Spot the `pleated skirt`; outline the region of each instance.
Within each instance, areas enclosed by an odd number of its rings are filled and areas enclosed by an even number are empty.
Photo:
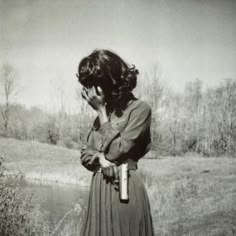
[[[129,201],[127,202],[120,201],[119,192],[110,181],[105,178],[101,172],[94,173],[91,182],[88,204],[85,214],[82,221],[82,226],[80,236],[154,236],[154,233],[149,200],[145,187],[137,170],[130,170],[129,183]]]

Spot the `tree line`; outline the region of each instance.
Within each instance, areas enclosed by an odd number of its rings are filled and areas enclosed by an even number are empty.
[[[143,76],[145,79],[138,81],[138,85],[134,92],[137,97],[146,101],[152,106],[152,127],[151,125],[153,149],[157,151],[158,155],[182,155],[187,152],[195,152],[206,156],[227,155],[235,156],[236,152],[236,80],[232,79],[223,79],[217,86],[213,87],[203,88],[203,83],[199,78],[186,83],[183,92],[176,92],[167,87],[163,82],[158,75],[158,71],[155,67],[150,73]],[[10,65],[3,65],[1,69],[0,86],[1,97],[0,104],[0,135],[4,137],[9,137],[26,140],[35,140],[56,145],[61,145],[71,148],[79,149],[86,141],[87,135],[96,114],[82,98],[79,91],[77,96],[78,106],[77,113],[70,113],[66,111],[64,103],[59,111],[50,113],[43,110],[37,107],[33,107],[28,109],[22,104],[17,103],[15,99],[17,92],[17,84],[18,77],[14,68]]]

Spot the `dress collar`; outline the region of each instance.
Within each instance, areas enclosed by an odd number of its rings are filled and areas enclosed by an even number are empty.
[[[110,116],[114,115],[118,117],[121,117],[122,116],[124,111],[131,105],[134,100],[138,100],[137,99],[133,94],[134,93],[129,93],[121,99],[119,103],[114,110],[109,112],[109,109],[107,109],[107,113],[108,117],[112,117]]]

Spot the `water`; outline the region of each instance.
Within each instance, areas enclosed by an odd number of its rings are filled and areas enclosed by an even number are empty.
[[[77,185],[52,183],[48,184],[37,184],[29,182],[25,180],[20,180],[17,184],[14,180],[10,180],[12,186],[14,183],[20,186],[21,190],[26,193],[33,193],[35,201],[39,204],[40,208],[43,213],[48,224],[50,229],[53,230],[58,223],[68,211],[74,208],[75,204],[79,204],[83,210],[87,206],[88,192],[88,187],[82,187]]]

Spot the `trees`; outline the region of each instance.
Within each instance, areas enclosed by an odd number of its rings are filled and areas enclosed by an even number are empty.
[[[205,117],[206,115],[205,123],[206,121],[205,141],[206,143],[204,151],[210,154],[214,153],[221,154],[230,154],[235,153],[236,149],[236,87],[236,81],[231,79],[226,79],[222,81],[221,85],[215,88],[207,89],[205,97]]]
[[[140,75],[138,85],[134,92],[135,96],[148,102],[152,108],[152,127],[151,125],[153,149],[157,150],[159,155],[181,155],[187,152],[196,152],[207,156],[218,155],[235,155],[236,151],[236,80],[230,79],[226,79],[214,87],[203,89],[203,82],[198,79],[186,83],[184,91],[178,93],[167,87],[164,83],[160,67],[154,66],[148,74]],[[47,112],[35,107],[30,109],[21,104],[14,103],[18,89],[18,77],[13,66],[6,64],[0,68],[0,119],[1,133],[5,136],[21,139],[34,139],[43,142],[65,146],[69,148],[79,148],[86,140],[88,132],[95,118],[96,114],[81,96],[81,89],[77,89],[76,99],[77,101],[76,113],[71,113],[69,107],[70,103],[71,93],[66,96],[66,87],[60,79],[52,86],[53,90],[53,99],[55,102],[55,106]]]
[[[1,101],[0,99],[1,104],[0,109],[3,120],[4,134],[4,136],[8,136],[9,124],[10,117],[11,113],[11,104],[14,100],[16,96],[17,92],[18,84],[18,77],[15,69],[12,65],[8,64],[4,64],[1,69],[0,79],[0,83]]]
[[[144,75],[140,75],[140,77],[138,80],[137,88],[135,89],[135,93],[137,97],[141,98],[143,100],[147,101],[150,105],[152,109],[152,136],[153,148],[157,149],[157,146],[160,146],[162,141],[162,132],[160,131],[161,125],[161,121],[162,117],[161,115],[163,106],[163,102],[164,104],[166,99],[164,92],[164,87],[162,83],[163,76],[161,68],[162,67],[158,64],[151,67],[150,73],[145,73]]]
[[[199,152],[200,152],[200,146],[199,148],[202,133],[201,132],[201,128],[203,124],[201,118],[202,114],[203,96],[202,85],[202,81],[198,79],[193,80],[195,81],[191,81],[186,84],[183,96],[184,102],[184,114],[186,127],[185,128],[185,139],[187,143],[187,149],[192,151]]]
[[[78,137],[78,141],[81,143],[85,143],[87,138],[88,131],[89,131],[96,116],[96,113],[91,109],[90,105],[87,104],[82,97],[80,88],[79,90],[78,88],[76,92],[76,97],[78,104],[78,111],[79,111],[77,115],[77,125]]]

